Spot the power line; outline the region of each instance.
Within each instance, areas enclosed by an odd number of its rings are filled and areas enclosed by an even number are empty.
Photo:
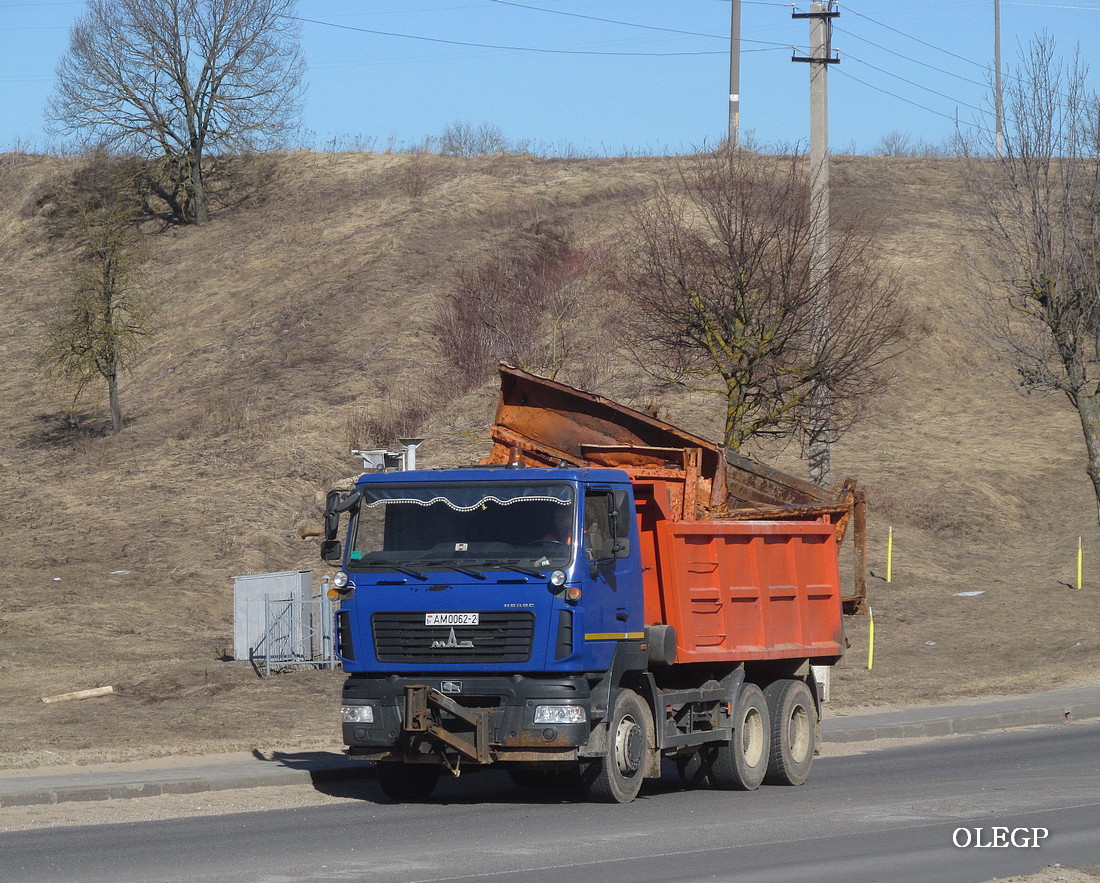
[[[988,88],[989,83],[975,80],[908,56],[838,26],[834,25],[834,30],[888,52],[895,56],[938,72],[972,84]]]
[[[345,30],[399,38],[466,47],[549,54],[626,57],[663,57],[686,56],[725,55],[728,53],[721,50],[658,52],[614,52],[591,50],[574,50],[489,44],[461,41],[384,31],[294,16],[286,16],[292,20]]]
[[[719,39],[727,39],[720,35],[697,32],[693,32],[610,19],[528,5],[510,0],[490,0],[490,2],[522,9],[612,24],[670,33]]]
[[[930,93],[983,113],[988,112],[980,107],[968,103],[945,93],[940,92],[936,90],[872,64],[850,53],[844,53],[845,60],[852,60],[871,68],[885,75],[901,81]]]
[[[728,35],[722,35],[687,31],[599,17],[557,10],[515,2],[511,0],[490,0],[490,2],[523,9],[576,18],[637,28],[691,36],[697,36],[715,39],[728,40]],[[787,44],[770,41],[752,40],[743,39],[742,42],[754,43],[786,48]],[[782,4],[768,4],[763,3],[759,5],[784,5]]]
[[[849,36],[853,36],[860,40],[906,60],[923,66],[943,74],[960,80],[987,88],[992,88],[989,82],[983,82],[975,81],[961,75],[916,59],[911,58],[888,47],[884,46],[866,38],[848,31],[843,31]],[[910,34],[892,27],[860,13],[848,8],[846,11],[850,12],[873,23],[913,40],[923,45],[972,65],[982,68],[987,71],[991,70],[991,65],[978,62],[914,37]],[[1001,74],[1005,78],[1020,84],[1025,84],[1025,79],[1012,73],[1006,71]],[[1088,7],[1100,11],[1100,6],[1095,7]],[[896,76],[886,71],[887,75]],[[981,112],[985,113],[989,111],[982,110]],[[905,78],[898,77],[900,80]],[[1060,97],[1065,98],[1064,94]],[[951,100],[957,100],[952,97]]]
[[[892,97],[933,114],[958,123],[957,117],[947,114],[924,105],[884,88],[869,83],[849,73],[842,68],[838,68],[835,72],[864,86],[873,90]]]
[[[1071,9],[1100,12],[1100,6],[1088,6],[1060,5],[1045,3],[1011,2],[1011,0],[1006,5],[1021,6],[1028,6],[1046,8]]]
[[[951,56],[972,65],[988,70],[989,65],[976,62],[970,59],[917,38],[906,32],[888,25],[862,13],[848,6],[845,11],[910,39],[927,47]]]

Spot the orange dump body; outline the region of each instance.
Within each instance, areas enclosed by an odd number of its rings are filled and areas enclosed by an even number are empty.
[[[659,482],[635,481],[646,623],[673,625],[677,636],[677,662],[717,662],[805,658],[830,662],[844,653],[841,593],[835,530],[827,521],[678,521],[667,518],[658,502],[664,493]]]
[[[653,620],[673,626],[678,636],[678,662],[719,662],[731,660],[766,660],[796,657],[820,659],[842,656],[843,640],[835,541],[829,526],[814,523],[750,522],[720,525],[712,523],[663,523],[658,527],[659,560],[655,561],[657,591],[646,591],[646,606],[661,607],[661,616]]]

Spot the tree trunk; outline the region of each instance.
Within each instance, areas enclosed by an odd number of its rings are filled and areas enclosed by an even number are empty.
[[[808,449],[809,465],[809,478],[817,486],[827,488],[830,484],[831,462],[831,417],[829,403],[828,388],[823,384],[817,384],[811,394]]]
[[[207,222],[208,214],[204,186],[201,153],[196,153],[191,160],[191,181],[196,225],[201,225]]]
[[[106,378],[108,384],[110,408],[112,421],[112,429],[113,433],[119,433],[123,425],[117,377],[117,365],[113,365],[109,371]]]
[[[1097,512],[1098,522],[1100,522],[1100,399],[1091,396],[1087,397],[1079,396],[1075,402],[1080,419],[1086,444],[1088,458],[1087,471],[1093,485],[1098,507]]]

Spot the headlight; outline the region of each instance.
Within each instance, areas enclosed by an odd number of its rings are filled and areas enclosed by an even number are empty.
[[[336,573],[332,578],[331,583],[336,589],[341,589],[347,586],[349,581],[349,578],[347,573],[341,570]]]
[[[569,705],[544,705],[536,707],[533,720],[533,724],[569,724],[586,723],[585,709],[581,706]]]
[[[342,722],[356,724],[370,724],[374,723],[373,705],[356,705],[354,706],[341,706]]]
[[[557,587],[564,585],[566,578],[566,573],[560,570],[556,570],[551,573],[549,580],[552,586]]]

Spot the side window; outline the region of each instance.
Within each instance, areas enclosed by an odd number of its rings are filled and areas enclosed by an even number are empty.
[[[610,493],[605,491],[591,491],[585,496],[584,531],[587,555],[591,561],[614,557],[610,520],[611,500]]]

